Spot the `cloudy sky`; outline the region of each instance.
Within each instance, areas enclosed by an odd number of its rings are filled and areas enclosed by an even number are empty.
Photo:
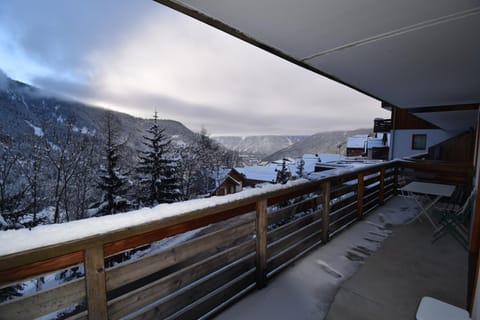
[[[290,63],[150,0],[88,0],[76,1],[54,0],[1,0],[0,5],[0,67],[8,76],[63,95],[144,118],[151,117],[156,107],[161,117],[180,121],[196,132],[203,126],[213,135],[294,134],[311,134],[321,131],[338,130],[373,127],[373,118],[388,116],[378,101]]]

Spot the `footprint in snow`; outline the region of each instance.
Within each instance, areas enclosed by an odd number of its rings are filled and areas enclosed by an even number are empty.
[[[339,279],[343,277],[343,275],[332,268],[325,262],[321,260],[316,260],[317,263],[321,268],[323,270],[328,274],[334,277],[335,278]]]

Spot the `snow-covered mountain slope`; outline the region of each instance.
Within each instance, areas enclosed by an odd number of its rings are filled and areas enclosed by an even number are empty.
[[[44,134],[48,135],[55,131],[60,134],[69,125],[73,125],[73,131],[82,133],[101,138],[102,129],[106,111],[105,109],[66,99],[57,97],[27,84],[7,78],[0,70],[0,117],[0,135],[7,135],[18,141],[22,141],[32,135],[40,136]],[[142,136],[146,134],[146,129],[150,128],[153,120],[134,117],[123,113],[113,112],[120,129],[120,141],[126,141],[127,146],[134,150],[143,149]],[[183,145],[193,143],[198,136],[178,121],[158,119],[159,127],[165,130],[165,134],[176,144]],[[158,116],[161,118],[161,109]]]
[[[273,161],[287,157],[300,157],[305,154],[328,153],[336,153],[345,154],[346,142],[348,137],[359,134],[369,134],[373,129],[357,129],[350,131],[343,131],[321,132],[315,134],[285,148],[271,154],[263,159],[271,162]]]

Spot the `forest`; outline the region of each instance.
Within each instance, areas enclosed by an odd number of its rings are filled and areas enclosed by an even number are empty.
[[[99,120],[99,132],[79,130],[74,117],[63,120],[60,126],[57,121],[43,123],[41,128],[32,125],[34,132],[14,136],[0,130],[0,230],[32,228],[40,224],[61,223],[96,216],[108,215],[163,203],[169,203],[207,196],[214,190],[226,169],[237,165],[238,155],[210,139],[205,129],[195,135],[192,143],[175,143],[160,125],[156,111],[153,116],[152,125],[142,133],[142,141],[132,148],[128,134],[123,131],[122,124],[115,112],[105,111]]]

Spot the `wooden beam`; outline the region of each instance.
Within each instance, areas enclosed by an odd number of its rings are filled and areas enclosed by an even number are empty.
[[[363,218],[363,202],[364,182],[364,173],[362,172],[357,174],[357,180],[357,215],[359,221]]]
[[[24,265],[14,268],[0,271],[0,286],[2,287],[6,284],[12,282],[29,278],[43,274],[79,264],[83,261],[84,256],[82,251],[78,251],[80,252],[75,252],[65,255],[40,261],[33,263]]]
[[[267,201],[268,200],[265,199],[257,201],[256,206],[256,280],[257,288],[261,289],[266,286],[266,279],[267,257]]]
[[[480,151],[479,147],[480,133],[480,113],[478,113],[477,118],[475,152],[475,156],[476,162],[472,164],[476,166],[476,179],[474,187],[477,191],[473,211],[473,215],[470,240],[468,262],[467,287],[467,307],[470,312],[472,311],[475,297],[478,278],[479,259],[480,239],[480,167],[479,158],[478,158]]]
[[[86,291],[88,310],[88,316],[89,320],[100,319],[108,319],[106,295],[106,290],[105,271],[103,245],[91,248],[87,248],[85,251],[85,277]]]
[[[379,205],[383,205],[384,204],[384,200],[385,182],[385,168],[383,167],[381,168],[380,169],[380,182],[379,199]]]
[[[323,243],[327,243],[329,239],[330,207],[330,195],[331,185],[329,181],[326,181],[322,183],[323,204],[322,202],[323,207],[322,214],[322,241]]]

